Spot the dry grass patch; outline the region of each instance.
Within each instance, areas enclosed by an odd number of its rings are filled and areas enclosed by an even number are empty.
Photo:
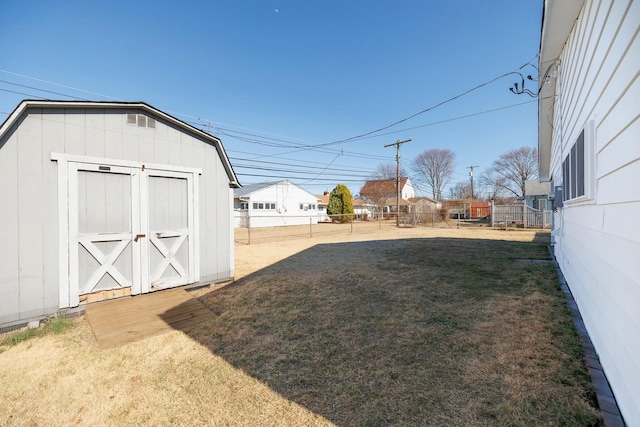
[[[581,349],[551,265],[514,263],[516,258],[547,258],[548,234],[483,230],[437,230],[417,228],[301,239],[256,245],[237,245],[236,270],[240,281],[208,292],[199,290],[200,300],[217,315],[210,322],[101,352],[84,318],[75,320],[72,327],[59,334],[47,333],[3,347],[0,357],[0,426],[13,425],[460,425],[472,426],[601,425],[601,418],[592,404],[593,390],[583,366]]]
[[[206,347],[284,396],[339,425],[598,425],[602,420],[593,405],[593,392],[580,354],[571,344],[576,340],[553,267],[545,264],[516,264],[515,258],[548,258],[545,236],[534,242],[444,238],[387,240],[316,245],[202,298],[218,316],[215,321],[187,333]]]
[[[12,346],[0,355],[0,426],[15,426],[105,425],[109,426],[138,425],[152,426],[175,425],[230,425],[331,425],[327,421],[281,396],[178,331],[110,350],[100,350],[86,322],[79,318],[74,328],[60,335],[49,334]]]

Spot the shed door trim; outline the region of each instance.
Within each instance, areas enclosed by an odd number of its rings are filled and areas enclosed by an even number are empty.
[[[60,153],[51,153],[51,159],[58,162],[58,220],[59,242],[59,308],[79,306],[79,288],[76,268],[72,268],[77,260],[78,243],[84,244],[80,237],[77,242],[71,242],[71,234],[78,236],[77,223],[77,201],[71,196],[78,183],[78,170],[90,170],[130,174],[131,178],[132,217],[131,230],[131,238],[138,234],[149,234],[149,203],[148,186],[150,177],[180,178],[186,180],[188,200],[187,204],[188,224],[185,230],[171,230],[140,242],[133,242],[133,265],[134,273],[131,294],[145,293],[154,290],[200,280],[199,236],[199,179],[200,169],[169,165],[145,164],[140,162],[83,156]],[[163,248],[159,251],[170,258],[165,262],[180,272],[181,280],[167,281],[166,286],[152,286],[151,280],[153,272],[149,272],[149,251],[150,247],[167,246],[160,243],[161,238],[179,237],[180,244],[174,242],[171,248]],[[188,261],[180,270],[171,254],[182,245],[188,246]],[[106,260],[115,254],[104,253],[100,255]],[[92,242],[86,242],[90,247]]]

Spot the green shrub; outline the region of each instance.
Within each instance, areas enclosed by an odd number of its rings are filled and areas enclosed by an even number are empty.
[[[331,191],[327,208],[327,213],[332,220],[332,221],[343,222],[349,222],[353,220],[354,216],[354,211],[351,193],[347,186],[339,184]]]

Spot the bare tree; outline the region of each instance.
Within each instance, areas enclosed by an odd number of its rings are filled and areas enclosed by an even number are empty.
[[[537,149],[533,147],[524,146],[517,149],[511,150],[499,156],[499,158],[493,162],[491,167],[482,175],[481,180],[484,185],[492,192],[494,198],[508,197],[511,196],[520,197],[524,196],[524,184],[526,180],[533,180],[538,178],[537,155]]]
[[[397,174],[397,163],[383,163],[378,165],[375,171],[372,175],[372,179],[391,179],[391,178],[395,179]],[[400,177],[408,176],[403,166],[401,164],[400,169]]]
[[[411,169],[415,172],[417,181],[421,182],[430,188],[434,199],[438,200],[442,200],[443,191],[450,180],[453,173],[455,162],[455,153],[449,149],[429,149],[418,155],[411,163]]]
[[[461,200],[464,199],[471,199],[471,186],[469,182],[458,182],[450,188],[450,195],[451,199]]]

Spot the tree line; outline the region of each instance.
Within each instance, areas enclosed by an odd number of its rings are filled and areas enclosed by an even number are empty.
[[[524,196],[524,184],[526,180],[534,180],[538,179],[537,154],[537,149],[533,147],[524,146],[508,151],[502,154],[481,174],[473,180],[473,189],[471,179],[464,181],[452,182],[456,158],[456,153],[449,149],[429,149],[424,151],[409,162],[410,173],[402,166],[399,175],[409,177],[417,188],[423,189],[434,199],[439,201],[448,198],[453,199],[468,199],[472,198],[490,200],[507,200]],[[379,164],[371,179],[385,179],[396,178],[396,164],[392,163]],[[447,189],[449,193],[447,198],[445,192]]]

